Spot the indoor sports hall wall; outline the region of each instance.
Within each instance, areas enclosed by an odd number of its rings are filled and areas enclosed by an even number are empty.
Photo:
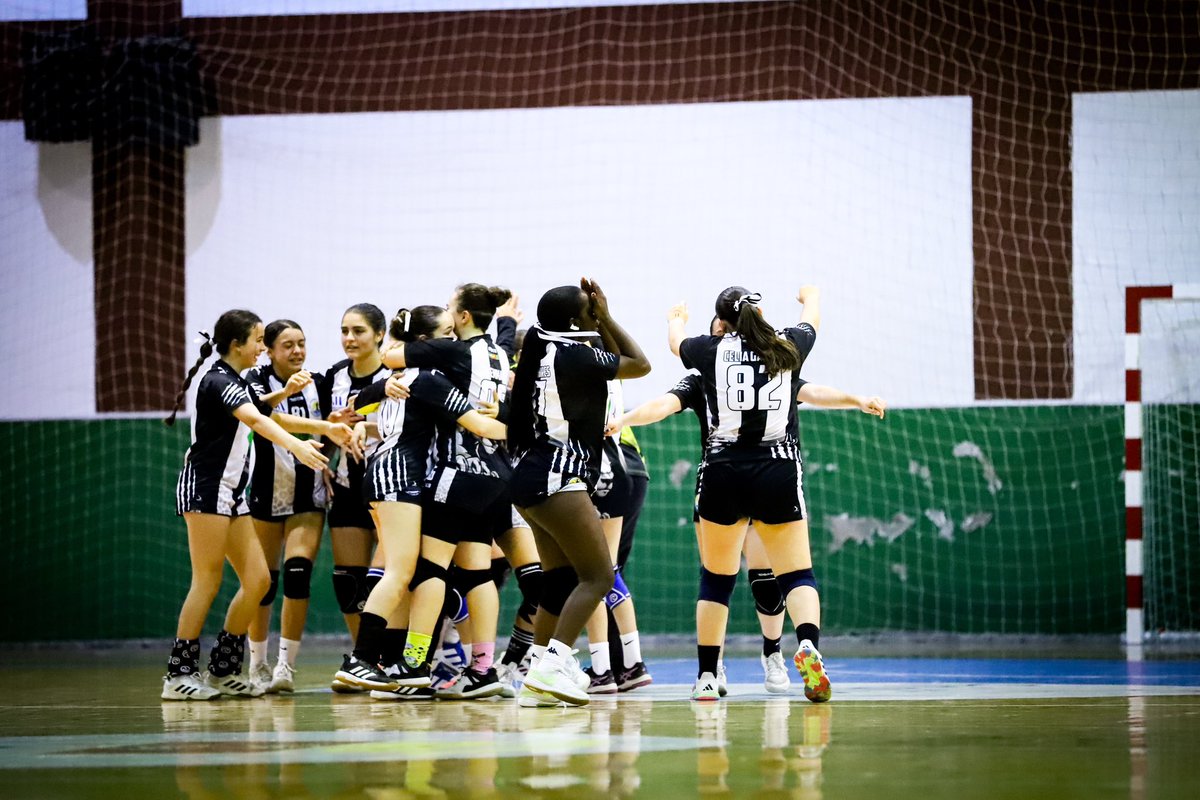
[[[399,304],[443,302],[462,280],[498,281],[518,290],[530,315],[541,290],[588,273],[607,288],[618,316],[646,346],[656,370],[626,388],[632,403],[664,391],[682,370],[666,351],[663,318],[669,304],[688,299],[696,332],[707,322],[714,293],[735,280],[764,293],[767,317],[780,325],[795,319],[794,289],[807,281],[823,287],[824,324],[804,376],[891,401],[884,422],[851,412],[806,411],[801,420],[815,559],[827,600],[825,627],[833,633],[882,630],[1011,633],[1118,633],[1124,623],[1123,439],[1124,285],[1200,282],[1200,71],[1174,61],[1146,17],[1030,18],[1002,3],[980,4],[980,15],[936,5],[742,3],[456,13],[238,17],[241,5],[195,0],[180,25],[202,50],[217,112],[201,119],[199,144],[160,160],[122,162],[97,144],[26,142],[16,91],[0,97],[0,364],[0,513],[10,546],[0,573],[0,641],[168,636],[188,581],[183,527],[172,511],[173,484],[187,441],[186,425],[169,431],[156,420],[196,351],[195,332],[232,305],[298,319],[308,331],[313,369],[338,359],[337,322],[346,305],[368,299],[392,313]],[[1164,628],[1200,628],[1200,540],[1196,540],[1196,410],[1195,348],[1173,347],[1198,327],[1193,314],[1163,319],[1145,385],[1166,381],[1149,413],[1148,461],[1163,480],[1146,505],[1167,545],[1148,544]],[[647,631],[690,632],[696,564],[688,514],[696,447],[693,421],[680,416],[641,433],[654,477],[629,575]],[[0,23],[0,84],[18,85],[21,23]],[[312,631],[341,631],[327,579],[316,579]],[[753,630],[749,601],[735,606],[735,628]],[[1132,44],[1089,49],[1110,28]],[[67,590],[72,612],[46,599]],[[363,11],[403,11],[383,0]]]

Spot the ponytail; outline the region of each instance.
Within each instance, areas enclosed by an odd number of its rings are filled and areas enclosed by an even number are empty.
[[[547,349],[538,327],[527,330],[519,355],[510,398],[508,430],[508,445],[511,453],[520,453],[532,446],[534,439],[533,421],[534,393],[538,370]]]
[[[187,374],[176,397],[173,409],[170,415],[164,420],[164,424],[169,427],[173,426],[187,391],[195,375],[206,360],[213,354],[214,348],[212,337],[207,331],[201,331],[200,333],[204,340],[201,346],[200,355]]]
[[[770,376],[798,369],[801,364],[801,359],[794,345],[780,336],[760,314],[757,305],[761,298],[761,294],[748,292],[744,287],[734,286],[726,289],[718,296],[715,307],[717,317],[733,328],[754,353],[758,355]]]

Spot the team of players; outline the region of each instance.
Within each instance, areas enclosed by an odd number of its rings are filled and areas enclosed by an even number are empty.
[[[332,680],[335,691],[367,691],[380,700],[515,695],[522,706],[586,704],[591,694],[633,689],[651,682],[641,656],[630,594],[619,573],[621,520],[630,514],[628,449],[619,444],[622,431],[691,407],[701,421],[705,455],[698,473],[696,518],[702,565],[697,611],[699,668],[692,699],[716,700],[725,690],[720,660],[729,603],[745,546],[764,635],[763,663],[768,691],[788,691],[779,643],[785,607],[797,631],[795,662],[810,701],[828,700],[831,691],[819,650],[819,603],[810,558],[794,400],[883,414],[884,402],[803,383],[798,374],[820,325],[815,288],[800,290],[801,324],[777,332],[761,317],[757,295],[735,286],[719,295],[709,335],[685,337],[686,307],[673,308],[668,320],[672,350],[692,372],[668,394],[622,416],[619,381],[644,376],[651,368],[639,345],[615,322],[601,287],[587,280],[546,292],[519,353],[513,347],[520,311],[507,291],[471,283],[458,287],[448,305],[403,309],[391,320],[386,348],[383,313],[369,303],[352,306],[341,321],[346,359],[321,376],[304,371],[305,333],[289,319],[266,326],[249,311],[224,313],[185,382],[179,398],[214,347],[221,356],[198,385],[190,446],[178,486],[177,507],[187,523],[193,578],[182,612],[161,696],[180,700],[292,690],[312,571],[326,507],[334,546],[334,591],[356,644]],[[241,581],[204,671],[199,670],[199,629],[215,596],[225,558]],[[514,568],[523,598],[502,663],[494,663],[499,583],[505,562]],[[439,641],[455,636],[471,643],[456,675],[430,665]],[[278,661],[267,666],[265,630],[279,582],[285,596]],[[587,626],[592,666],[582,671],[571,646]],[[606,606],[618,625],[616,667],[609,658]],[[246,633],[250,634],[249,676],[242,676]],[[484,333],[495,318],[496,340]]]

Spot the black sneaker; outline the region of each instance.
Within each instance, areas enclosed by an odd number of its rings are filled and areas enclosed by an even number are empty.
[[[640,661],[622,672],[618,684],[619,692],[625,692],[630,691],[640,687],[650,685],[653,681],[652,677],[647,670],[644,663]]]
[[[378,666],[364,662],[352,654],[344,656],[342,667],[335,675],[335,680],[365,689],[374,689],[391,690],[396,688],[400,685],[381,670]]]
[[[428,687],[431,682],[431,670],[427,663],[415,668],[408,665],[403,658],[397,663],[384,667],[382,673],[397,687]]]
[[[490,668],[483,674],[469,668],[464,670],[453,684],[443,689],[438,690],[437,695],[438,699],[480,699],[501,695],[504,690],[504,686],[499,680],[497,672],[494,668]]]
[[[590,667],[583,671],[590,678],[590,683],[586,690],[590,694],[614,694],[618,692],[618,686],[612,670],[608,670],[601,674],[595,673],[593,669]]]

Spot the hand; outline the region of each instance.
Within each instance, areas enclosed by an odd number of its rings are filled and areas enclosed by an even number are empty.
[[[334,495],[333,482],[333,473],[327,468],[320,470],[321,478],[326,491],[326,508],[330,507]]]
[[[311,374],[306,370],[302,369],[292,375],[287,381],[284,387],[284,392],[286,396],[292,396],[300,392],[313,382]]]
[[[689,315],[686,300],[671,307],[668,312],[667,317],[669,322],[678,319],[685,323],[689,321]]]
[[[510,296],[508,301],[496,308],[495,317],[511,317],[519,326],[524,318],[524,312],[518,308],[519,296],[515,293]]]
[[[361,461],[363,453],[362,447],[355,437],[355,431],[349,426],[344,423],[331,423],[325,434],[331,441],[343,448],[357,461]]]
[[[368,437],[367,422],[364,420],[356,423],[353,429],[353,437],[354,445],[359,455],[355,460],[362,461],[361,454],[365,452],[366,441]],[[355,451],[347,449],[353,455]]]
[[[354,411],[352,405],[346,407],[330,413],[326,418],[327,421],[333,423],[343,423],[349,425],[353,425],[364,418],[359,415]]]
[[[618,435],[625,425],[624,424],[624,415],[607,422],[604,433],[605,437],[610,437]]]
[[[498,417],[499,409],[499,403],[493,400],[494,401],[481,401],[480,405],[476,410],[483,416],[495,419]]]
[[[403,400],[408,398],[411,394],[410,387],[402,382],[404,373],[401,371],[392,374],[387,380],[385,387],[386,394],[388,398],[396,400]]]
[[[300,463],[314,470],[321,470],[330,460],[319,451],[323,444],[313,440],[296,440],[297,444],[291,451]]]
[[[859,408],[862,412],[876,416],[882,419],[884,417],[887,405],[882,398],[875,396],[867,398],[859,398]]]
[[[583,291],[588,295],[591,305],[592,315],[600,322],[604,322],[610,319],[607,297],[597,282],[587,278],[582,278],[580,284]]]
[[[813,300],[819,291],[815,285],[803,285],[798,291],[797,299],[800,304],[807,304]]]

